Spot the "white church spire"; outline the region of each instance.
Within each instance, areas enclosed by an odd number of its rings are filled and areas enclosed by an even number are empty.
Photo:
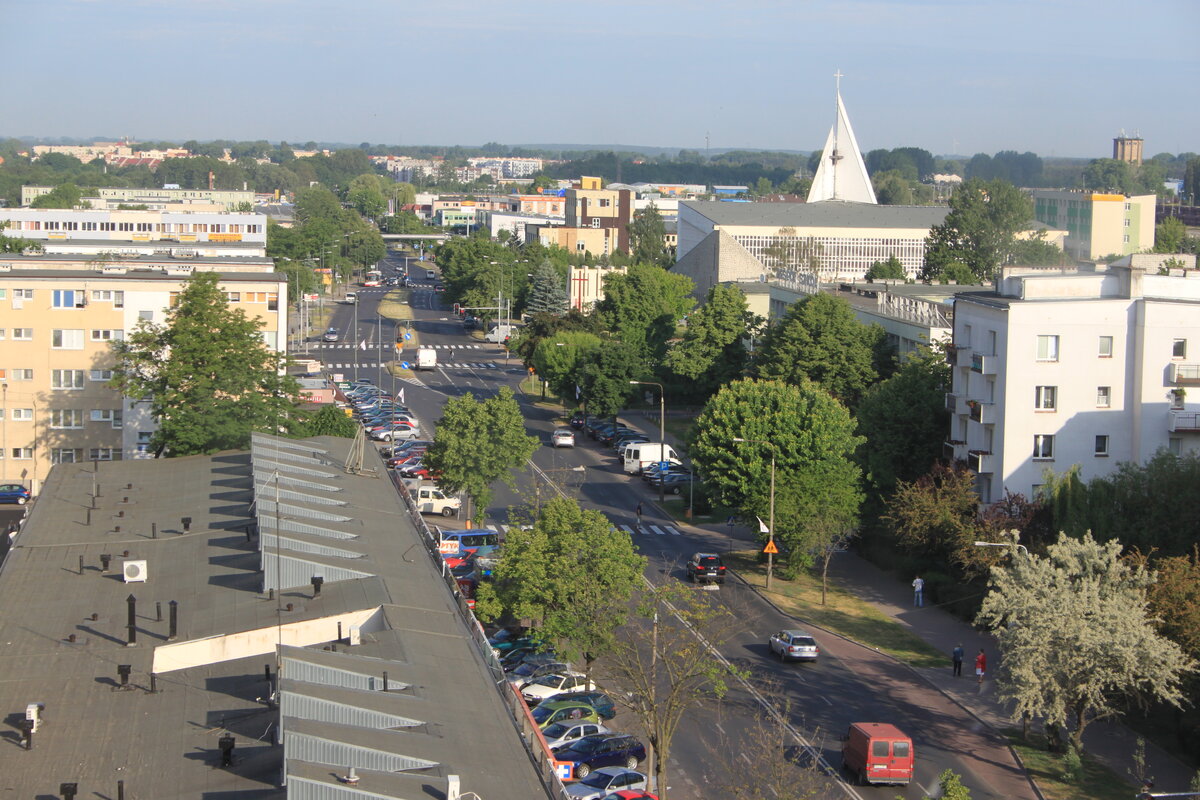
[[[825,144],[819,165],[807,199],[809,203],[836,200],[873,204],[877,203],[873,188],[849,121],[840,93],[840,78],[844,76],[838,71],[835,75],[836,83],[836,117]]]

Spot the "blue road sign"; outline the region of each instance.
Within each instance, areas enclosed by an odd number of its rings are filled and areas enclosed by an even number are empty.
[[[727,520],[727,525],[732,528],[735,524],[735,517],[732,515],[730,515]]]
[[[659,461],[659,470],[668,470],[670,465],[669,461]]]
[[[412,334],[410,333],[405,333],[404,337],[406,341],[407,340],[411,340],[412,338]]]
[[[405,362],[401,362],[401,368],[406,370],[410,369],[410,363],[406,361]]]

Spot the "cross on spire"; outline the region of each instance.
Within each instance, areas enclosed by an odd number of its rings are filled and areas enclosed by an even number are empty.
[[[840,94],[840,81],[841,77],[844,77],[844,74],[840,72],[839,68],[834,74],[836,82],[836,89]]]

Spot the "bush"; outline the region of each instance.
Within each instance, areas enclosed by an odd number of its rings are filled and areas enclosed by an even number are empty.
[[[1063,756],[1061,762],[1063,770],[1061,778],[1065,783],[1074,783],[1078,782],[1082,775],[1082,768],[1083,768],[1081,756],[1077,748],[1072,745],[1069,745],[1066,752]]]

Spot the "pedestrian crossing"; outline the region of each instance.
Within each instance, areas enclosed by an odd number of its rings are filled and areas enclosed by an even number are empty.
[[[332,350],[361,349],[361,343],[345,342],[313,342],[308,344],[308,350]],[[438,350],[480,350],[485,349],[483,345],[477,344],[434,344],[420,346],[429,347]],[[368,350],[373,347],[377,348],[378,344],[367,343]]]
[[[679,536],[683,535],[676,527],[668,525],[652,525],[644,524],[640,527],[614,523],[613,527],[631,536],[644,535],[649,536],[658,535],[663,536],[670,535]],[[486,529],[505,535],[517,526],[500,523],[485,524]]]
[[[323,363],[323,368],[331,370],[344,370],[357,368],[361,369],[374,368],[376,369],[388,366],[391,362],[374,362],[365,361],[354,363]]]

